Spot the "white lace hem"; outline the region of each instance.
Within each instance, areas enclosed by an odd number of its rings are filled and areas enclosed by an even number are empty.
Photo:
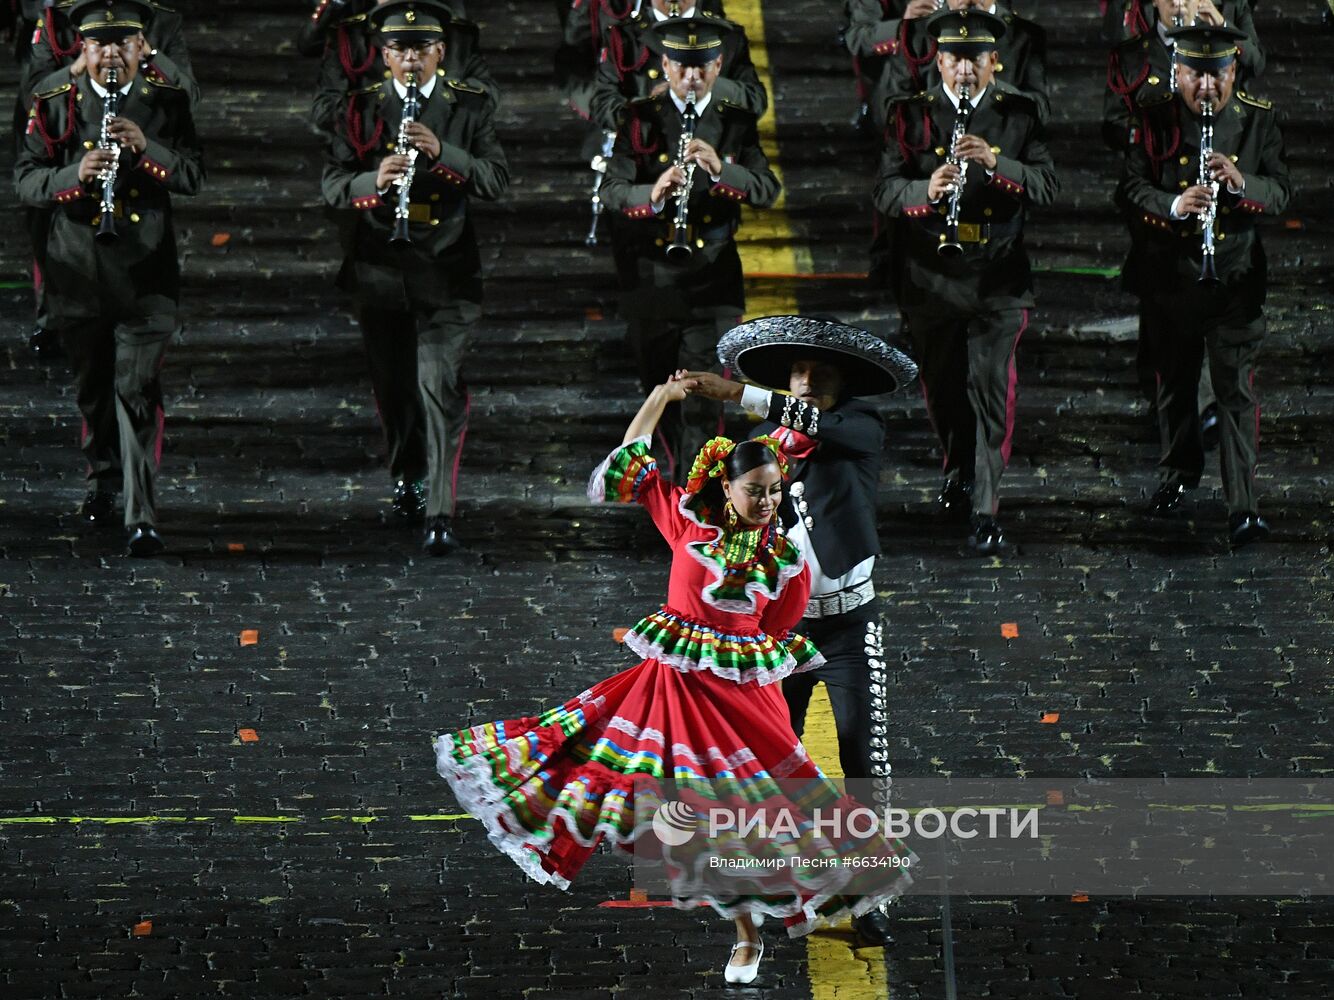
[[[741,685],[755,681],[760,686],[767,686],[789,676],[815,669],[825,664],[825,658],[817,651],[808,661],[799,664],[789,652],[785,652],[784,662],[773,668],[748,668],[743,671],[733,667],[724,667],[711,657],[699,658],[668,653],[663,647],[632,631],[625,635],[624,644],[636,654],[645,659],[652,659],[683,673],[708,672]]]

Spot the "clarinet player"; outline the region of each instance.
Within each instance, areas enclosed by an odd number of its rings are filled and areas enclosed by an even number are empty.
[[[497,200],[508,188],[508,166],[493,125],[495,103],[485,89],[447,77],[442,68],[450,9],[432,0],[390,0],[370,13],[391,76],[351,95],[352,104],[332,140],[323,177],[324,201],[348,218],[347,254],[337,284],[352,295],[363,335],[373,390],[386,439],[393,490],[391,512],[404,523],[425,519],[424,552],[442,557],[460,546],[454,528],[458,470],[468,417],[468,395],[461,371],[471,332],[482,310],[481,262],[470,216],[471,199]]]
[[[723,64],[724,39],[737,29],[720,18],[675,18],[658,22],[645,31],[645,42],[658,57],[668,90],[630,102],[618,133],[601,192],[604,207],[624,219],[624,235],[638,271],[636,286],[622,296],[621,309],[644,391],[667,380],[677,369],[715,369],[715,348],[722,334],[739,322],[745,308],[741,262],[734,238],[741,221],[742,204],[761,209],[773,204],[781,188],[759,144],[756,113],[724,100],[714,89]],[[660,445],[679,483],[705,441],[719,432],[721,403],[693,395],[670,406],[659,424]]]
[[[1143,232],[1142,249],[1126,262],[1127,282],[1143,298],[1146,330],[1153,340],[1160,438],[1159,485],[1148,506],[1149,515],[1171,518],[1203,476],[1205,449],[1195,406],[1203,362],[1207,359],[1218,406],[1220,470],[1228,516],[1228,538],[1234,548],[1267,537],[1270,528],[1259,513],[1255,487],[1259,407],[1254,385],[1255,364],[1265,332],[1266,261],[1256,224],[1261,217],[1283,213],[1292,193],[1276,114],[1270,102],[1235,89],[1239,45],[1247,36],[1236,28],[1202,24],[1170,32],[1177,55],[1177,92],[1141,102],[1146,138],[1127,152],[1119,193]]]
[[[1010,86],[996,81],[997,43],[1007,28],[1003,19],[974,8],[933,14],[927,29],[937,40],[938,85],[890,105],[890,141],[884,153],[874,203],[896,227],[891,240],[899,251],[891,272],[891,289],[908,326],[920,372],[928,413],[942,448],[944,479],[938,502],[942,519],[969,524],[969,545],[979,555],[994,555],[1005,540],[998,518],[998,485],[1010,454],[1015,422],[1015,352],[1035,301],[1023,233],[1029,207],[1049,204],[1059,189],[1036,103]]]

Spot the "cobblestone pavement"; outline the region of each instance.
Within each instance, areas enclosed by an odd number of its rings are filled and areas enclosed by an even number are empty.
[[[160,507],[171,556],[144,565],[119,556],[119,538],[83,532],[71,516],[84,492],[72,390],[65,371],[29,360],[22,232],[10,225],[0,242],[0,515],[0,968],[4,997],[699,997],[718,993],[730,932],[721,921],[671,909],[626,907],[630,876],[614,858],[593,862],[571,894],[532,886],[495,854],[434,774],[429,742],[437,730],[529,711],[628,664],[609,633],[657,604],[666,582],[661,548],[635,511],[590,509],[581,485],[635,408],[635,391],[613,312],[608,255],[584,250],[587,175],[577,156],[580,136],[548,86],[556,23],[549,3],[483,3],[516,183],[507,201],[479,209],[491,299],[470,367],[475,394],[459,524],[473,555],[446,563],[419,559],[416,535],[385,524],[388,489],[357,333],[328,292],[335,242],[317,203],[319,151],[301,116],[314,67],[291,53],[303,3],[185,4],[206,101],[199,118],[211,161],[207,193],[180,209],[188,323],[165,368],[169,418]],[[1020,350],[1019,431],[1003,501],[1015,547],[1004,560],[976,562],[931,520],[938,458],[917,398],[892,401],[877,584],[887,600],[896,774],[1325,777],[1332,771],[1329,454],[1334,453],[1331,377],[1328,35],[1317,34],[1318,2],[1265,0],[1257,16],[1273,67],[1263,92],[1287,108],[1290,155],[1300,192],[1290,215],[1266,231],[1275,277],[1264,358],[1261,496],[1275,538],[1234,556],[1220,541],[1224,514],[1215,470],[1173,526],[1147,525],[1134,511],[1153,486],[1154,450],[1133,385],[1132,305],[1108,278],[1070,270],[1116,267],[1123,247],[1095,122],[1102,64],[1091,1],[1029,4],[1050,27],[1062,199],[1031,226],[1043,308]],[[940,900],[914,896],[895,909],[896,947],[855,953],[846,933],[770,943],[757,998],[945,997],[952,976],[959,997],[1327,997],[1334,986],[1334,907],[1327,898],[1218,897],[1181,899],[954,898],[947,962]],[[889,331],[881,296],[845,274],[864,270],[874,152],[845,126],[852,103],[846,56],[833,47],[836,6],[765,0],[763,12],[777,107],[777,154],[788,184],[786,212],[746,253],[752,272],[787,254],[806,278],[752,280],[753,307],[786,300]],[[732,0],[734,16],[759,17],[756,0]]]

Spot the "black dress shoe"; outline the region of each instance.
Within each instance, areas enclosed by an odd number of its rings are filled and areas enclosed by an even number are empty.
[[[1156,517],[1168,517],[1179,506],[1188,489],[1180,484],[1170,483],[1159,484],[1144,513]]]
[[[94,491],[88,493],[79,510],[79,516],[87,524],[100,526],[109,524],[115,511],[117,497],[115,493],[103,491]]]
[[[1201,414],[1201,432],[1203,444],[1206,451],[1212,451],[1218,447],[1220,436],[1220,427],[1217,403],[1210,403]]]
[[[59,337],[55,332],[38,327],[30,334],[28,345],[32,354],[45,361],[53,361],[63,358],[64,354]]]
[[[1263,540],[1270,534],[1270,529],[1266,521],[1256,513],[1234,513],[1229,518],[1229,531],[1232,548],[1239,548],[1251,542]]]
[[[980,555],[993,555],[1000,551],[1004,544],[1004,535],[1001,527],[995,518],[988,515],[976,514],[971,517],[968,544]]]
[[[436,557],[443,556],[459,548],[460,544],[452,529],[451,519],[442,515],[429,519],[423,544],[423,550],[429,555]]]
[[[132,557],[139,558],[146,558],[158,555],[165,550],[165,543],[153,525],[145,524],[139,524],[130,529],[127,542],[127,554]]]
[[[417,520],[424,514],[426,503],[424,482],[419,480],[410,481],[399,480],[395,484],[391,506],[396,516],[404,520]]]
[[[871,947],[883,947],[893,944],[893,938],[890,929],[890,922],[886,914],[879,909],[875,909],[861,916],[854,918],[852,925],[859,939],[859,944]]]
[[[944,481],[938,500],[938,506],[941,517],[951,523],[967,523],[972,513],[972,497],[973,483],[951,478]]]

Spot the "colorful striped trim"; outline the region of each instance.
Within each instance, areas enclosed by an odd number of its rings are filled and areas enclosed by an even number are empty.
[[[625,644],[642,658],[655,660],[682,672],[706,671],[739,684],[755,682],[762,686],[779,681],[788,676],[816,668],[826,661],[809,640],[797,634],[781,640],[762,632],[752,635],[733,635],[715,629],[706,624],[688,620],[666,610],[653,613],[640,620],[625,636]]]
[[[633,503],[638,501],[643,488],[650,476],[657,473],[656,462],[649,451],[651,436],[645,435],[615,449],[603,460],[590,476],[586,493],[589,500],[593,502]]]

